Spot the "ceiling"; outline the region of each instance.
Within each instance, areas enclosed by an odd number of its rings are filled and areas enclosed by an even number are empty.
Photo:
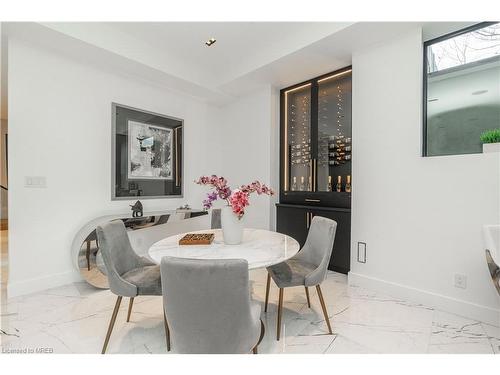
[[[465,108],[477,108],[490,106],[497,109],[500,102],[500,88],[498,84],[498,80],[500,76],[500,58],[496,58],[487,63],[472,63],[462,66],[458,69],[448,69],[449,72],[443,71],[443,73],[433,77],[428,80],[427,92],[429,101],[427,104],[427,113],[429,118],[435,116]]]
[[[337,31],[349,25],[349,23],[323,22],[314,23],[310,22],[174,22],[167,23],[150,22],[122,23],[110,23],[109,26],[140,40],[155,49],[161,51],[171,59],[177,60],[183,64],[190,62],[193,76],[205,77],[207,81],[212,81],[222,84],[270,63],[275,60],[304,47]],[[210,48],[204,42],[213,37],[217,40]]]
[[[7,23],[7,35],[25,39],[79,60],[93,64],[117,73],[135,76],[171,90],[177,90],[213,103],[222,104],[263,85],[271,85],[281,88],[351,64],[352,53],[384,41],[417,27],[422,27],[424,38],[432,38],[471,23],[360,22],[356,23],[336,22],[68,22],[32,23]],[[213,37],[218,40],[212,47],[206,47],[205,41]]]

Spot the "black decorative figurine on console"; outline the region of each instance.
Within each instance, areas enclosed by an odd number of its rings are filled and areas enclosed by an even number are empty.
[[[134,205],[130,205],[131,208],[133,212],[132,216],[135,217],[142,217],[143,215],[143,207],[142,203],[138,200]]]

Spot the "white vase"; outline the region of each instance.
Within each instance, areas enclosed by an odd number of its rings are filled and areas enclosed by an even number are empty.
[[[243,235],[244,223],[244,216],[240,219],[233,212],[231,206],[224,206],[221,211],[221,224],[223,235],[224,243],[229,245],[233,245],[240,244],[242,240]]]
[[[500,142],[496,142],[498,143],[483,143],[483,153],[498,152],[500,152]]]

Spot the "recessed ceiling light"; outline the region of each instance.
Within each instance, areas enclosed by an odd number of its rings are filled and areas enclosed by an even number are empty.
[[[488,90],[477,90],[479,91],[475,91],[470,94],[474,95],[480,95],[488,92]]]
[[[210,47],[211,46],[216,42],[216,39],[214,38],[210,38],[209,40],[205,42],[206,46]]]

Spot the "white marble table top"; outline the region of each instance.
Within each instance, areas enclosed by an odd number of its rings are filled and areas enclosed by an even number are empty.
[[[171,236],[157,242],[150,247],[149,252],[150,257],[156,262],[160,263],[162,257],[167,256],[197,259],[246,259],[249,265],[249,269],[254,269],[266,267],[277,264],[290,258],[298,252],[300,248],[299,243],[291,237],[286,235],[271,231],[259,229],[244,229],[243,239],[241,244],[237,245],[228,245],[224,244],[222,233],[221,229],[211,229],[189,233],[215,233],[215,238],[211,245],[179,245],[178,241],[187,233]]]

